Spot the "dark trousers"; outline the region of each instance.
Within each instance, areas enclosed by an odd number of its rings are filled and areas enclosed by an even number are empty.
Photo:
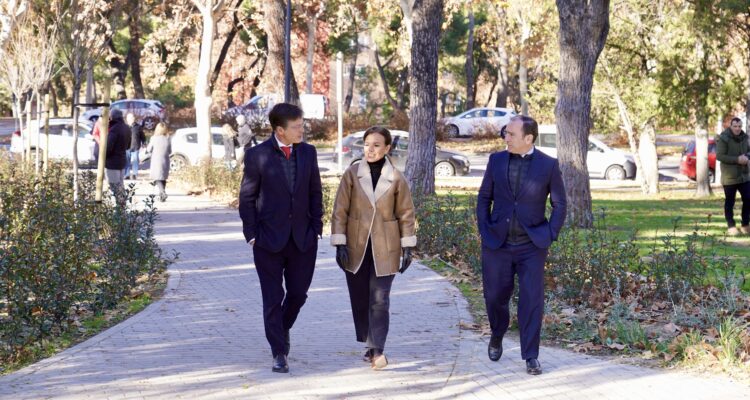
[[[307,298],[307,293],[312,280],[316,258],[317,248],[317,242],[308,250],[303,252],[299,250],[291,237],[289,241],[280,252],[274,253],[255,245],[253,249],[255,264],[261,287],[263,303],[265,333],[272,350],[273,356],[285,353],[285,332],[291,329],[299,313]]]
[[[368,243],[363,262],[356,274],[345,272],[350,299],[357,341],[366,343],[367,348],[384,350],[389,328],[389,297],[391,288],[395,275],[379,277],[376,274],[371,245]]]
[[[735,227],[736,223],[734,217],[734,208],[736,200],[736,194],[739,192],[743,203],[741,211],[741,225],[746,226],[750,225],[750,182],[746,182],[741,184],[723,186],[725,196],[724,209],[725,217],[728,227]]]
[[[544,267],[547,255],[547,249],[539,249],[532,243],[513,245],[506,244],[495,250],[482,246],[482,271],[484,294],[488,317],[493,336],[504,336],[508,328],[510,319],[509,302],[514,292],[514,275],[518,276],[519,288],[518,317],[522,359],[538,358],[541,327],[544,309]]]

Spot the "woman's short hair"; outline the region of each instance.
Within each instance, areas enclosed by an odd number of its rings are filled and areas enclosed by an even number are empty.
[[[391,145],[392,141],[392,137],[390,131],[384,127],[378,126],[369,127],[365,132],[363,136],[364,141],[371,134],[377,133],[383,136],[385,140],[385,145]]]

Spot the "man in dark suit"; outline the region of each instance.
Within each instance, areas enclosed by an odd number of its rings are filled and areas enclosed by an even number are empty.
[[[544,308],[544,267],[549,246],[557,238],[564,223],[566,212],[566,196],[563,182],[557,159],[535,150],[533,144],[538,135],[538,125],[533,119],[525,116],[518,116],[513,118],[506,128],[507,151],[498,152],[491,155],[479,192],[477,202],[477,220],[482,242],[482,271],[485,302],[492,333],[488,349],[489,358],[493,361],[498,361],[502,354],[502,339],[509,325],[509,302],[514,290],[514,275],[518,275],[519,287],[518,316],[522,358],[526,361],[527,373],[538,376],[542,371],[538,358],[541,326]],[[549,195],[552,211],[549,222],[545,216],[546,201]]]
[[[246,240],[253,250],[255,265],[261,286],[264,314],[265,333],[273,354],[273,372],[288,373],[289,333],[306,298],[313,275],[317,250],[317,240],[322,234],[323,222],[322,188],[315,147],[302,142],[303,128],[303,113],[299,107],[284,102],[273,107],[268,115],[274,134],[261,144],[245,151],[244,172],[239,198],[239,211],[243,224],[243,232]]]

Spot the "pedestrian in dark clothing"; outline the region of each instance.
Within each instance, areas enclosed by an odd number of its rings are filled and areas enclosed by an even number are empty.
[[[116,197],[123,193],[124,187],[124,170],[127,164],[127,151],[130,146],[130,130],[124,121],[122,111],[117,109],[112,109],[110,116],[110,121],[108,133],[106,153],[105,171],[108,183],[113,193]]]
[[[303,111],[293,104],[281,103],[274,106],[268,116],[273,132],[271,138],[245,152],[243,176],[239,197],[239,211],[243,224],[244,238],[252,249],[255,266],[259,279],[263,305],[263,315],[266,337],[271,347],[273,358],[272,372],[287,373],[289,369],[287,358],[290,350],[290,332],[306,299],[312,279],[316,261],[318,241],[323,229],[323,207],[322,186],[315,147],[302,141],[303,131]]]
[[[128,113],[126,117],[126,121],[130,128],[131,133],[130,140],[130,147],[127,153],[127,160],[128,162],[124,174],[126,179],[136,180],[137,178],[139,167],[139,152],[141,148],[145,147],[146,143],[146,138],[141,125],[136,122],[134,114]]]
[[[481,253],[482,275],[485,302],[492,335],[488,347],[488,356],[491,361],[498,361],[503,353],[502,341],[510,322],[509,304],[514,292],[514,277],[518,277],[519,296],[517,314],[520,337],[520,355],[526,362],[527,373],[533,375],[542,374],[542,369],[538,359],[544,307],[544,270],[549,247],[558,238],[566,216],[566,195],[558,160],[536,150],[533,144],[538,136],[538,126],[536,121],[526,116],[515,116],[506,127],[506,151],[491,154],[478,195],[476,210],[477,222],[482,244]],[[552,208],[549,219],[545,217],[548,197]]]
[[[750,144],[748,136],[742,129],[742,121],[738,118],[733,118],[729,127],[716,138],[716,158],[720,161],[721,181],[725,195],[724,211],[728,227],[728,235],[735,236],[741,234],[750,235],[750,170],[748,166],[750,154]],[[738,191],[742,199],[741,224],[740,230],[736,226],[736,222],[734,218],[734,209],[736,198]]]

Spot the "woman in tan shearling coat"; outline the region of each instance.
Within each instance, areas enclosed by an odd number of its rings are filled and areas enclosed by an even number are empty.
[[[371,364],[373,369],[379,369],[387,366],[387,360],[383,352],[389,327],[389,296],[392,283],[397,272],[403,273],[411,263],[411,248],[416,247],[415,224],[415,212],[409,188],[403,174],[394,168],[387,156],[392,140],[389,130],[381,127],[372,127],[366,131],[363,138],[365,143],[363,161],[349,167],[344,174],[336,196],[333,213],[331,243],[337,247],[336,261],[345,272],[354,321],[357,341],[366,342],[367,350],[363,359]]]

